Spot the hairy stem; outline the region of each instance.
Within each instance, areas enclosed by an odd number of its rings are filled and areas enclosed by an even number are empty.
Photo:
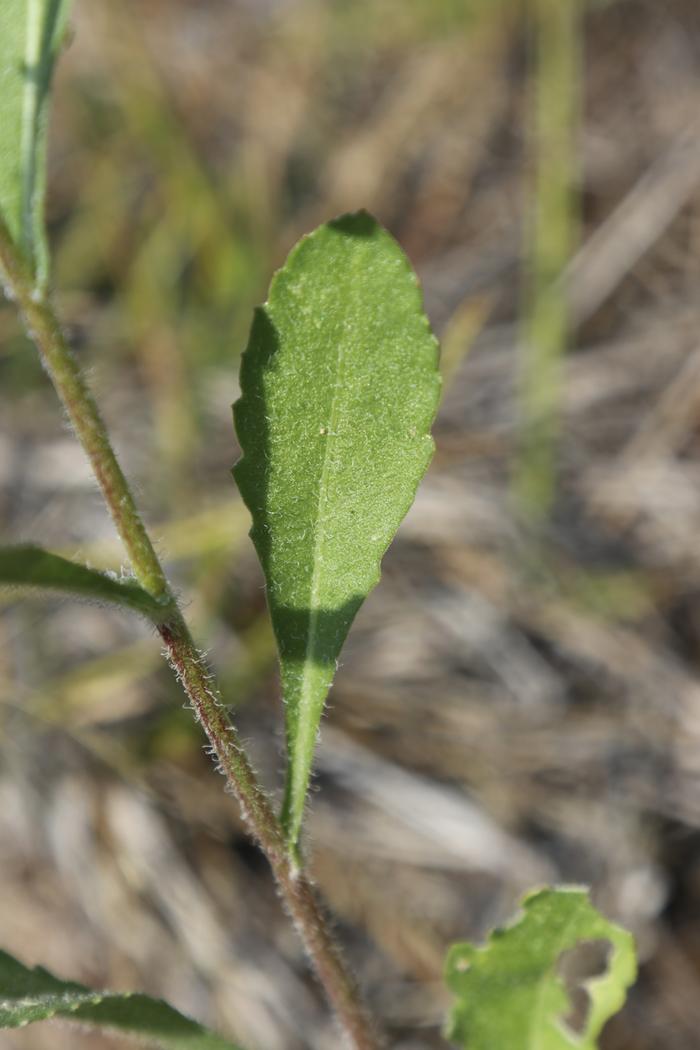
[[[172,605],[172,615],[158,629],[170,664],[178,678],[207,737],[219,767],[239,803],[247,826],[269,861],[283,901],[301,937],[312,964],[350,1044],[356,1050],[377,1050],[383,1044],[364,1006],[353,977],[344,964],[308,875],[296,868],[287,851],[285,837],[268,798],[257,779],[241,741],[222,706],[218,688],[192,638],[136,506],[131,490],[118,462],[99,411],[65,337],[48,297],[36,289],[30,274],[5,225],[0,218],[0,273],[7,297],[14,300],[88,458],[140,586],[160,600]]]

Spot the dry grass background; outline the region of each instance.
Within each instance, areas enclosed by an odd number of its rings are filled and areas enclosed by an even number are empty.
[[[522,890],[544,880],[590,882],[599,905],[638,937],[643,973],[626,1009],[604,1034],[605,1050],[691,1050],[700,1028],[700,11],[695,0],[632,0],[590,5],[580,30],[582,123],[576,150],[581,237],[565,274],[573,331],[557,404],[561,417],[555,500],[549,511],[527,517],[515,498],[522,431],[523,301],[538,143],[532,133],[532,11],[520,3],[376,0],[203,0],[199,2],[76,0],[73,37],[56,80],[50,208],[59,303],[161,548],[267,784],[280,786],[280,708],[261,580],[229,469],[236,455],[229,411],[252,307],[296,236],[329,216],[364,205],[376,213],[407,249],[423,280],[428,311],[445,344],[446,393],[437,424],[435,461],[350,638],[325,722],[309,830],[314,870],[348,953],[397,1048],[438,1047],[447,996],[440,982],[445,947],[510,915]],[[339,1042],[259,857],[214,773],[149,630],[118,611],[12,595],[0,605],[0,943],[24,959],[93,985],[147,990],[263,1050],[331,1049]],[[121,555],[89,474],[10,308],[0,312],[0,519],[5,538],[37,541],[100,565],[119,565]],[[63,1028],[38,1026],[0,1038],[1,1048],[108,1048],[120,1042]]]

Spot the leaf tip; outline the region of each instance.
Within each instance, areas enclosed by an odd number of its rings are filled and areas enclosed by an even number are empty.
[[[342,214],[325,224],[330,228],[355,237],[370,237],[383,230],[381,225],[370,212],[364,209]]]

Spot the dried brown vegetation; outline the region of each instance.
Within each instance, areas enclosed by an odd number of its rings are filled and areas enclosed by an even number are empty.
[[[564,277],[574,327],[563,380],[557,499],[545,523],[525,525],[514,504],[512,478],[519,441],[520,320],[536,145],[531,134],[527,17],[520,4],[457,5],[299,2],[111,3],[76,0],[75,31],[57,83],[50,206],[60,302],[150,521],[210,654],[268,785],[280,783],[281,717],[260,577],[228,469],[235,456],[229,409],[251,309],[295,236],[332,214],[367,206],[397,235],[422,275],[430,317],[444,337],[450,377],[436,431],[436,460],[351,636],[326,716],[309,830],[317,879],[338,920],[347,951],[398,1047],[437,1047],[446,1000],[440,966],[449,940],[479,934],[510,913],[520,891],[542,880],[590,882],[601,907],[636,932],[643,969],[628,1006],[603,1037],[608,1050],[689,1050],[697,1044],[700,941],[700,12],[693,0],[628,0],[591,7],[582,28],[584,87],[578,152],[582,242]],[[147,990],[265,1050],[331,1049],[338,1040],[274,894],[270,878],[215,777],[147,628],[105,608],[3,597],[0,612],[0,839],[1,943],[19,956],[90,984]],[[117,566],[121,556],[86,469],[9,309],[0,314],[0,518],[4,533]],[[118,1041],[40,1026],[0,1038],[2,1047],[116,1047]]]

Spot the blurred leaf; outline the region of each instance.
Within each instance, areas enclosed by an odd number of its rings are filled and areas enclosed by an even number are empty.
[[[123,1032],[148,1045],[160,1046],[166,1050],[237,1050],[236,1046],[183,1015],[163,1001],[137,994],[120,994],[93,991],[79,984],[60,980],[42,968],[29,969],[5,952],[0,951],[0,1028],[15,1028],[46,1019],[60,1018],[99,1028]]]
[[[447,958],[446,981],[458,998],[447,1027],[447,1036],[466,1050],[492,1050],[497,1047],[512,1050],[597,1050],[597,1038],[607,1020],[622,1008],[628,988],[636,978],[634,938],[628,932],[606,920],[591,904],[586,890],[577,888],[539,890],[525,897],[522,914],[512,926],[494,930],[484,948],[467,943],[452,945]],[[582,942],[605,940],[611,946],[605,972],[581,983],[591,1002],[582,1032],[573,1032],[563,1021],[570,1009],[569,996],[556,968],[563,953]]]
[[[115,603],[134,609],[155,622],[163,622],[169,612],[169,606],[161,603],[135,583],[80,565],[35,546],[24,545],[13,547],[0,548],[0,585],[28,586],[71,593],[76,596]]]
[[[569,305],[561,279],[579,237],[579,198],[580,162],[577,137],[582,86],[582,0],[533,0],[529,10],[535,41],[532,148],[536,162],[532,204],[528,211],[528,242],[519,392],[522,427],[513,481],[517,507],[532,523],[543,522],[551,511],[556,496],[562,407],[564,399],[564,360],[570,335]]]
[[[253,519],[251,534],[265,572],[271,616],[280,654],[286,715],[289,764],[283,818],[291,845],[298,839],[320,718],[342,645],[360,604],[379,580],[381,559],[410,505],[434,449],[429,432],[439,396],[436,341],[426,320],[416,279],[400,247],[368,214],[361,212],[327,223],[299,242],[273,280],[268,301],[256,314],[241,369],[242,397],[233,408],[243,455],[233,472]]]
[[[0,4],[0,210],[12,236],[21,249],[39,285],[45,284],[48,262],[43,215],[44,203],[47,108],[52,71],[62,37],[68,6],[67,0],[3,0]]]
[[[460,303],[450,318],[441,336],[440,370],[443,382],[446,388],[450,385],[483,328],[493,307],[493,297],[484,295],[478,298],[469,298]]]

